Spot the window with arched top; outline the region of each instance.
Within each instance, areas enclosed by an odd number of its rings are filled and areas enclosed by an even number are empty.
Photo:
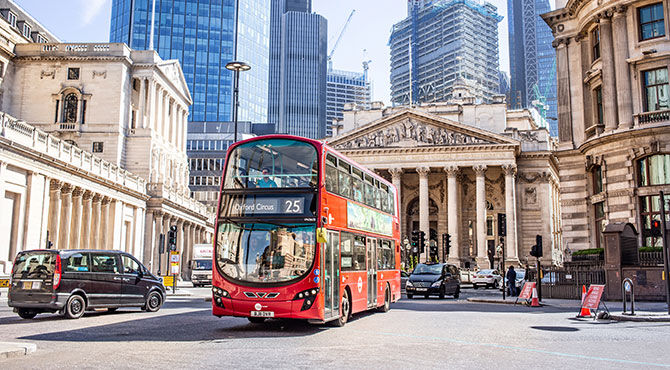
[[[68,123],[76,123],[77,121],[78,101],[78,97],[75,93],[71,93],[65,96],[63,107],[63,122]]]

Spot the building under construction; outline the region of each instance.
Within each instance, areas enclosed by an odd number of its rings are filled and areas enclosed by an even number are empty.
[[[365,108],[369,107],[371,100],[371,89],[367,77],[367,73],[361,73],[330,69],[327,74],[327,87],[326,118],[327,122],[326,129],[326,136],[331,137],[333,130],[332,126],[334,120],[341,120],[343,117],[343,108],[346,103],[351,103],[355,104],[359,107]]]
[[[413,103],[446,101],[455,98],[452,94],[455,86],[467,86],[469,95],[482,102],[487,103],[491,102],[494,96],[499,94],[499,67],[498,24],[502,19],[494,5],[468,0],[409,0],[408,5],[408,18],[394,25],[389,42],[391,53],[391,100],[396,105],[405,105]]]

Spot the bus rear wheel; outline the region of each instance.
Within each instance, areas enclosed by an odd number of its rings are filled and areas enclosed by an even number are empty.
[[[378,311],[381,312],[388,312],[390,309],[390,303],[391,299],[390,295],[390,291],[388,287],[388,285],[385,290],[384,302],[383,306],[378,307]]]
[[[351,314],[351,308],[347,290],[344,290],[340,306],[340,317],[335,321],[335,325],[339,327],[343,327],[348,321]]]

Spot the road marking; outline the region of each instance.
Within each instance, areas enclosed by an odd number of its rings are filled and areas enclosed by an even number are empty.
[[[386,336],[390,336],[419,339],[427,339],[454,343],[459,344],[472,345],[505,349],[522,351],[573,358],[601,361],[625,364],[644,365],[648,366],[665,367],[670,368],[670,364],[653,363],[649,362],[600,357],[568,353],[530,348],[497,344],[491,343],[476,342],[436,336],[429,336],[402,334],[387,332],[376,332],[357,330],[358,332],[368,334],[378,334]]]

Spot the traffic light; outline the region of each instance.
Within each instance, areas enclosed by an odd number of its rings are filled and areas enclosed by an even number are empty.
[[[438,249],[437,244],[435,241],[431,240],[430,243],[430,253],[431,257],[437,257],[438,255]]]
[[[652,220],[651,223],[651,236],[654,237],[661,237],[662,235],[661,225],[661,221],[659,220]]]
[[[425,246],[426,242],[425,237],[425,232],[423,231],[419,231],[419,243],[420,253],[425,253]]]
[[[451,239],[450,234],[446,233],[448,234],[444,234],[444,243],[447,256],[448,255],[449,255],[451,244],[450,237]]]
[[[169,230],[168,233],[168,249],[171,251],[175,251],[177,250],[176,245],[177,247],[177,228],[175,225],[171,225]]]
[[[419,243],[419,232],[418,230],[414,230],[411,234],[412,234],[411,241],[411,245],[414,249],[414,247],[418,247]]]
[[[498,235],[501,236],[506,236],[506,214],[504,213],[498,213],[497,217],[498,219]]]
[[[536,244],[531,247],[530,255],[534,257],[538,258],[543,256],[542,245],[542,236],[537,234],[536,239]]]

